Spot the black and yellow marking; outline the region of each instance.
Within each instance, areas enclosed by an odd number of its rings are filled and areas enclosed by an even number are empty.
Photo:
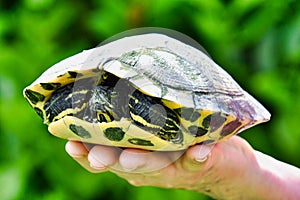
[[[84,110],[86,108],[87,104],[87,99],[89,99],[91,94],[90,95],[90,90],[89,90],[83,86],[83,87],[77,86],[79,87],[74,88],[74,85],[71,83],[60,88],[53,92],[49,100],[45,102],[43,110],[45,110],[46,117],[49,123],[53,122],[51,121],[57,120],[65,116],[70,115],[74,115],[78,114]]]
[[[158,132],[156,135],[162,139],[170,142],[176,144],[182,144],[184,139],[183,134],[181,130],[172,130],[167,131],[161,130],[163,131]]]
[[[61,84],[55,84],[57,80],[47,83],[41,83],[32,90],[25,90],[26,97],[34,104],[34,108],[38,115],[46,119],[44,120],[50,123],[68,116],[83,120],[85,123],[74,124],[72,121],[66,128],[75,138],[79,136],[89,142],[98,139],[92,128],[97,123],[103,132],[99,132],[104,141],[110,140],[112,145],[131,147],[135,147],[140,146],[150,150],[160,148],[157,146],[168,144],[175,148],[183,148],[187,145],[194,144],[202,141],[209,142],[215,142],[236,132],[244,126],[246,122],[240,121],[233,116],[229,116],[216,112],[208,110],[197,110],[193,108],[183,107],[178,103],[148,95],[131,85],[129,81],[118,77],[108,72],[104,72],[100,70],[92,71],[99,73],[97,78],[92,78],[97,81],[97,86],[83,73],[82,74],[75,71],[70,71],[64,74],[61,78]],[[127,127],[114,122],[120,121],[122,119],[126,119],[136,130],[127,133]],[[141,132],[149,134],[146,138]],[[73,79],[78,78],[75,83]],[[139,130],[141,133],[134,133]]]
[[[38,107],[34,107],[34,111],[43,119],[44,119],[44,115],[43,111],[39,108]]]
[[[109,113],[99,112],[97,114],[97,118],[100,123],[105,122],[110,122],[114,120],[113,116]]]
[[[129,108],[130,116],[134,123],[135,123],[143,129],[151,132],[155,135],[161,138],[161,139],[169,141],[173,143],[182,143],[183,139],[183,136],[181,131],[180,122],[175,112],[171,109],[165,106],[161,101],[161,99],[148,96],[137,90],[130,96],[129,104]]]
[[[197,110],[193,108],[180,107],[178,103],[168,101],[146,95],[132,86],[125,80],[121,80],[108,72],[102,74],[102,78],[99,85],[93,88],[89,88],[84,80],[77,81],[75,89],[73,83],[61,87],[52,93],[50,99],[46,101],[44,108],[46,115],[50,122],[63,118],[65,116],[74,116],[92,123],[108,123],[116,121],[122,118],[127,118],[131,119],[133,124],[153,135],[153,141],[136,137],[132,137],[125,139],[131,144],[143,146],[154,146],[155,136],[158,139],[175,144],[183,145],[187,137],[199,138],[198,141],[205,140],[217,140],[215,134],[221,134],[225,136],[236,129],[234,128],[237,124],[233,122],[227,126],[223,127],[227,119],[225,115],[206,110]],[[126,132],[120,127],[106,127],[103,131],[103,136],[113,142],[121,142],[125,138]],[[72,125],[70,130],[81,137],[87,137],[88,133],[83,127]],[[210,134],[217,130],[223,133],[214,133],[213,139],[210,139]],[[117,82],[123,86],[117,90],[114,87]]]
[[[36,104],[39,102],[44,101],[45,97],[44,95],[38,92],[28,89],[26,89],[25,92],[26,97],[30,100],[31,103],[35,105]]]
[[[210,129],[210,132],[212,132],[216,130],[222,126],[226,120],[226,116],[224,116],[220,113],[213,113],[209,115],[204,118],[202,122],[202,126],[206,129]]]
[[[91,138],[91,134],[83,127],[79,125],[74,124],[70,124],[69,127],[70,130],[75,134],[82,138],[88,139],[86,138]]]
[[[118,77],[110,73],[106,72],[102,72],[100,82],[101,85],[106,86],[114,87],[120,80]]]
[[[133,114],[135,113],[130,112],[130,116],[131,118],[135,123],[136,124],[139,126],[144,128],[148,130],[154,130],[159,131],[162,127],[158,125],[153,124],[146,121],[145,119],[138,115]]]
[[[194,125],[193,125],[189,127],[188,130],[193,136],[198,137],[204,136],[204,135],[208,133],[208,130],[198,126]]]
[[[88,120],[89,121],[93,121],[93,122],[97,121],[101,123],[104,122],[109,122],[114,121],[113,112],[113,108],[111,104],[111,96],[112,88],[108,86],[97,85],[96,87],[92,89],[91,93],[91,97],[88,102],[88,106],[86,110],[85,111],[85,116],[86,116],[92,119]]]
[[[41,87],[45,90],[55,90],[59,88],[60,86],[61,88],[61,83],[40,83]]]
[[[181,107],[183,108],[178,108],[174,110],[180,117],[186,120],[193,122],[197,121],[200,117],[200,115],[199,111],[198,111],[193,108]]]
[[[83,74],[78,72],[72,71],[68,71],[68,74],[71,76],[68,78],[75,78],[73,79],[78,78],[79,78],[83,76]]]

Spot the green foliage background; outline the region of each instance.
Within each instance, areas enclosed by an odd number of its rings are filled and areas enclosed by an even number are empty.
[[[140,1],[134,0],[120,1],[86,1],[24,0],[0,1],[0,142],[0,199],[103,199],[129,199],[133,200],[148,199],[177,199],[210,199],[203,195],[187,191],[162,189],[150,187],[135,188],[111,173],[93,174],[86,172],[65,153],[64,148],[65,142],[48,134],[47,128],[22,97],[22,89],[38,77],[42,72],[55,63],[82,50],[91,48],[112,35],[133,28],[147,26],[155,26],[174,29],[189,35],[205,47],[215,61],[233,76],[241,86],[265,105],[272,114],[272,121],[243,132],[241,136],[247,139],[254,148],[271,155],[276,158],[300,167],[300,158],[299,154],[300,136],[299,122],[300,108],[300,5],[297,0],[285,0],[271,1],[249,0],[245,1],[235,0],[218,1],[176,0],[160,0]]]

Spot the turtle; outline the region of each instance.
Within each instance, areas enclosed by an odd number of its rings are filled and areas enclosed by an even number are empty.
[[[270,114],[260,103],[240,87],[237,82],[204,51],[165,34],[157,33],[145,33],[124,37],[100,46],[84,51],[59,62],[47,70],[30,85],[23,90],[23,94],[35,111],[43,120],[51,134],[64,139],[123,148],[135,148],[156,151],[174,151],[186,149],[190,146],[200,144],[217,143],[255,125],[270,120]]]

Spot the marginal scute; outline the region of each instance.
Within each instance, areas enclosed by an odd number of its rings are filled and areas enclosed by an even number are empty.
[[[209,115],[204,118],[202,123],[203,127],[207,129],[210,128],[211,133],[212,132],[216,130],[222,126],[226,120],[226,118],[224,115],[223,117],[221,113],[214,113]]]
[[[238,129],[242,124],[240,121],[236,119],[236,120],[230,122],[223,127],[221,133],[219,134],[223,137],[224,137],[232,133]]]
[[[54,90],[58,89],[61,85],[61,83],[40,83],[40,85],[41,85],[43,89],[48,90]]]
[[[77,135],[82,138],[88,139],[86,138],[91,138],[91,134],[83,127],[79,125],[74,124],[70,124],[69,127],[70,130]]]
[[[193,136],[198,137],[205,135],[205,134],[209,131],[205,129],[204,128],[193,125],[194,126],[190,126],[188,129],[188,130]]]
[[[199,119],[200,115],[200,113],[196,110],[193,108],[188,108],[184,107],[182,108],[176,109],[176,110],[180,117],[181,117],[186,120],[188,120],[192,122],[194,122]]]
[[[39,102],[44,100],[45,98],[46,97],[42,94],[38,92],[32,91],[34,90],[26,89],[25,92],[26,97],[29,99],[32,104],[37,104]]]
[[[83,74],[73,71],[68,71],[68,73],[70,76],[70,78],[79,78],[83,76]]]

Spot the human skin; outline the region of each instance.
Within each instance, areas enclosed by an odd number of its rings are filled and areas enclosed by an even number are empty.
[[[66,145],[66,151],[80,164],[89,171],[95,173],[110,171],[125,179],[131,184],[135,186],[154,186],[166,188],[171,188],[191,190],[208,195],[216,199],[300,199],[300,169],[277,160],[269,156],[255,150],[243,139],[238,136],[234,136],[229,139],[219,142],[213,146],[201,145],[196,145],[191,147],[184,152],[158,152],[150,153],[149,151],[134,149],[126,149],[122,150],[118,148],[105,146],[84,144],[79,142],[69,141]]]

